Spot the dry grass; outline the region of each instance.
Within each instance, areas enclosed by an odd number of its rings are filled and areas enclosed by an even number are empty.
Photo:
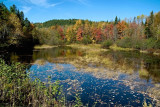
[[[88,51],[95,51],[93,52],[98,51],[109,51],[106,49],[102,49],[100,44],[90,44],[86,45],[80,44],[72,44],[70,45],[66,45],[72,47],[73,48],[82,49]]]
[[[45,45],[37,45],[33,48],[36,49],[46,49],[50,48],[59,47],[57,46]]]
[[[88,72],[107,72],[104,70],[99,70],[98,66],[102,66],[112,71],[114,70],[123,72],[123,73],[132,74],[133,72],[133,68],[131,67],[129,67],[124,64],[122,65],[124,66],[122,66],[117,63],[113,62],[113,60],[108,57],[105,57],[101,55],[103,51],[104,52],[109,51],[108,49],[102,49],[100,44],[92,44],[88,45],[76,44],[70,44],[72,45],[67,45],[73,48],[75,48],[79,49],[84,50],[86,54],[85,55],[85,56],[78,57],[78,55],[74,60],[70,60],[67,62],[73,65],[79,69],[83,69]],[[89,64],[93,64],[97,69],[88,66]],[[115,74],[115,73],[116,72],[112,73]]]
[[[46,61],[42,59],[38,59],[40,60],[36,60],[34,63],[34,64],[41,65],[41,66],[46,64]]]
[[[109,49],[116,50],[129,51],[135,50],[132,48],[123,48],[119,47],[115,44],[109,47],[111,48]]]
[[[140,53],[144,53],[148,54],[149,52],[146,50],[140,50]]]
[[[156,52],[154,52],[153,55],[158,55],[159,57],[160,53]]]
[[[148,77],[149,76],[149,72],[145,69],[140,69],[139,72],[139,76],[142,77]]]
[[[133,74],[133,68],[128,66],[123,62],[121,63],[123,64],[121,64],[114,62],[113,61],[113,60],[108,57],[106,57],[102,55],[100,55],[104,52],[109,51],[108,49],[103,49],[100,44],[91,44],[87,45],[79,44],[70,44],[72,45],[67,45],[67,46],[78,49],[85,52],[85,55],[83,56],[77,56],[79,55],[72,57],[64,57],[52,58],[48,57],[47,59],[49,62],[53,62],[58,63],[58,62],[63,63],[69,63],[73,65],[79,69],[83,69],[89,72],[102,72],[105,70],[98,70],[99,69],[98,67],[101,66],[102,66],[112,71],[114,70],[122,72],[122,73]],[[94,67],[89,67],[89,64],[92,64],[98,68],[97,69],[97,70],[93,68]],[[39,63],[41,65],[45,64],[43,62],[45,61],[39,61],[35,63]],[[48,47],[45,45],[41,47],[41,48],[45,46]]]

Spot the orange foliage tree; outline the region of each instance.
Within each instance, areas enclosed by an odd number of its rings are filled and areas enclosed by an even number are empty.
[[[77,33],[76,38],[77,41],[82,41],[83,37],[83,30],[80,28],[79,27]]]
[[[100,28],[94,28],[92,34],[93,38],[97,43],[101,41],[102,41],[102,32]]]
[[[113,31],[114,25],[112,24],[107,24],[107,25],[104,30],[104,35],[105,39],[113,39]]]
[[[120,35],[119,38],[121,38],[125,35],[123,34],[126,27],[126,25],[125,21],[121,21],[123,22],[118,22],[117,26],[116,26],[118,30],[118,34]]]

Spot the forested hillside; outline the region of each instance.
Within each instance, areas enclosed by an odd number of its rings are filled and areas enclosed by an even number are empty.
[[[67,25],[73,25],[77,23],[75,22],[79,19],[53,19],[55,20],[50,20],[43,23],[35,23],[35,26],[39,28],[45,27],[49,27],[58,25],[62,26]],[[82,20],[82,23],[86,22],[84,21],[86,20]],[[90,23],[92,23],[91,20]]]
[[[42,24],[41,28],[37,28],[38,37],[40,42],[40,44],[47,44],[52,45],[57,44],[82,43],[86,44],[95,43],[101,43],[105,46],[116,44],[121,47],[126,48],[131,48],[144,50],[147,49],[159,49],[160,47],[160,12],[156,13],[152,13],[154,12],[152,11],[149,16],[142,15],[135,17],[131,19],[120,20],[117,16],[114,21],[110,22],[93,22],[86,20],[72,20],[73,22],[76,21],[74,25],[74,23],[70,24],[64,23],[64,21],[63,20],[59,20],[56,22],[61,24],[56,24],[55,26],[56,20],[52,21],[45,22],[44,25]]]

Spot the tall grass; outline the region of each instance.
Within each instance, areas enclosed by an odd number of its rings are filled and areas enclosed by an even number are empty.
[[[12,63],[11,65],[7,65],[1,58],[0,60],[0,103],[3,103],[3,105],[12,106],[29,106],[38,107],[42,106],[44,107],[55,106],[59,106],[66,105],[62,102],[64,102],[64,100],[62,92],[62,86],[60,86],[58,81],[52,84],[49,80],[48,84],[47,82],[48,86],[40,81],[39,79],[36,79],[33,81],[32,82],[26,73],[26,67],[23,65],[19,63]]]

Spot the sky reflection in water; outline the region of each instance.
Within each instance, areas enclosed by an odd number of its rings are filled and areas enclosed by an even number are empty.
[[[118,80],[106,79],[108,78],[104,79],[97,78],[91,73],[79,72],[73,65],[69,64],[59,64],[46,62],[44,65],[40,65],[36,64],[32,65],[30,69],[31,72],[30,75],[33,79],[35,78],[39,78],[39,79],[44,82],[48,82],[47,81],[48,76],[51,76],[51,81],[60,80],[62,85],[63,85],[65,94],[67,99],[70,101],[74,100],[75,93],[79,92],[82,99],[83,104],[89,104],[89,106],[93,106],[95,102],[99,102],[95,105],[97,106],[101,105],[106,106],[112,106],[116,105],[118,106],[123,105],[121,106],[127,105],[138,106],[142,106],[142,104],[145,98],[147,102],[151,102],[150,98],[147,95],[139,93],[135,90],[131,90],[129,86],[124,85],[124,81],[123,80],[128,77],[127,74],[123,74],[119,75],[119,79]]]
[[[138,52],[112,51],[99,52],[98,50],[84,50],[68,47],[56,47],[51,49],[33,50],[31,52],[27,50],[23,51],[19,51],[15,53],[10,53],[10,61],[18,61],[23,63],[27,63],[31,64],[30,70],[31,74],[30,75],[32,79],[36,78],[40,78],[42,82],[47,82],[48,75],[52,77],[52,81],[60,80],[64,88],[64,91],[68,100],[70,101],[74,100],[75,93],[79,92],[84,104],[89,104],[89,106],[94,105],[95,102],[99,102],[95,105],[97,106],[102,105],[106,106],[111,106],[115,105],[120,106],[120,104],[123,106],[129,105],[136,106],[142,106],[142,104],[145,99],[150,103],[154,104],[153,100],[146,95],[159,98],[160,100],[160,96],[158,94],[160,91],[160,57],[146,54],[142,54]],[[106,66],[99,62],[103,62],[108,61]],[[92,61],[92,63],[89,62]]]

